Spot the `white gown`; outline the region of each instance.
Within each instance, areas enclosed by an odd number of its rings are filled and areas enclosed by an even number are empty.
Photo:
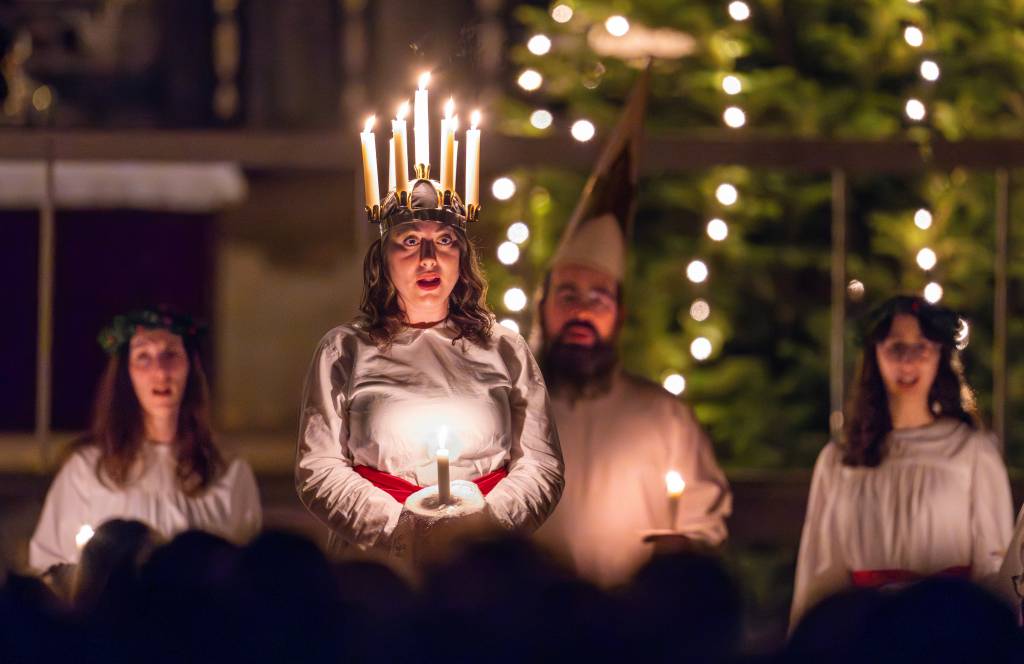
[[[645,531],[673,529],[714,545],[722,542],[727,534],[725,519],[731,512],[731,495],[726,478],[718,466],[711,443],[688,407],[656,385],[621,372],[615,374],[610,391],[600,397],[572,402],[556,396],[553,403],[566,464],[566,489],[551,519],[537,532],[537,542],[573,566],[578,574],[603,587],[623,583],[653,554],[653,545],[642,541]],[[673,525],[664,475],[674,468],[687,482]]]
[[[258,488],[250,466],[241,458],[230,461],[223,475],[201,494],[191,497],[184,494],[178,486],[175,474],[176,462],[171,445],[147,443],[143,445],[136,478],[122,489],[101,482],[96,473],[96,463],[100,453],[98,448],[88,447],[75,451],[58,472],[48,492],[36,530],[30,542],[29,563],[34,570],[41,573],[56,563],[76,564],[81,553],[74,539],[84,524],[96,529],[106,521],[117,518],[142,521],[167,538],[189,529],[202,529],[241,545],[260,531],[262,516]]]
[[[499,325],[494,325],[489,349],[463,340],[453,345],[455,330],[446,323],[425,329],[404,328],[385,352],[377,348],[357,326],[342,325],[329,332],[320,342],[309,370],[303,398],[295,474],[297,493],[308,509],[330,529],[328,548],[335,554],[350,546],[387,552],[403,505],[354,471],[354,466],[364,466],[394,475],[421,487],[437,484],[436,454],[442,434],[450,454],[450,480],[472,480],[505,467],[509,473],[485,498],[491,513],[506,529],[531,532],[545,520],[558,501],[563,485],[562,457],[543,378],[523,338]]]
[[[1018,612],[1018,617],[1021,619],[1022,599],[1017,590],[1018,584],[1014,581],[1014,577],[1024,574],[1024,506],[1018,516],[1016,528],[1006,554],[1005,558],[998,575],[993,584],[993,590],[1006,599],[1009,604]],[[1018,586],[1024,590],[1024,581]]]
[[[1012,504],[1007,472],[994,437],[952,418],[942,418],[927,426],[890,432],[887,455],[877,468],[843,466],[839,449],[832,442],[823,449],[815,465],[797,564],[790,625],[792,629],[807,610],[823,598],[852,585],[851,574],[856,571],[901,570],[926,575],[957,567],[971,567],[971,578],[988,583],[999,568],[1012,533]]]

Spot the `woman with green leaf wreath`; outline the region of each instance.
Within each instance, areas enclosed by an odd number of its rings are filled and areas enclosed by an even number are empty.
[[[113,518],[139,520],[167,538],[187,529],[202,529],[242,544],[261,528],[261,510],[257,486],[251,468],[243,459],[225,460],[214,444],[209,419],[209,390],[198,352],[198,339],[204,329],[189,317],[161,308],[136,311],[118,317],[100,334],[99,343],[111,355],[97,392],[91,430],[77,441],[50,488],[29,551],[30,566],[41,572],[60,564],[77,564],[82,547],[96,528]]]
[[[1012,533],[1012,504],[1007,473],[996,437],[979,428],[971,391],[964,381],[957,356],[959,316],[918,297],[902,296],[891,299],[870,315],[863,345],[863,355],[843,441],[831,441],[820,454],[814,470],[798,559],[790,628],[818,601],[847,587],[881,587],[902,584],[930,575],[957,576],[988,581],[997,573]]]

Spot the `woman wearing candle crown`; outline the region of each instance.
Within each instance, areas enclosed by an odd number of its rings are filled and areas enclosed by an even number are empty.
[[[978,428],[970,391],[964,381],[957,356],[958,316],[919,297],[899,296],[888,301],[869,316],[859,374],[843,442],[830,442],[820,454],[814,470],[798,559],[791,617],[791,629],[811,606],[828,595],[850,586],[877,587],[903,583],[928,575],[953,575],[988,581],[997,571],[1012,533],[1012,510],[1009,482],[997,439]]]
[[[243,459],[225,460],[213,442],[209,417],[209,392],[197,349],[202,328],[187,316],[160,308],[135,311],[119,316],[100,334],[99,343],[111,356],[98,388],[91,431],[79,440],[50,487],[29,551],[29,565],[41,572],[57,564],[76,564],[87,538],[106,521],[116,518],[140,520],[167,538],[192,527],[208,531],[242,544],[258,532],[262,523],[259,494],[251,468]]]
[[[502,529],[529,532],[541,524],[557,504],[563,485],[562,458],[542,376],[523,338],[496,324],[485,303],[486,283],[466,233],[467,211],[456,194],[441,183],[421,178],[408,183],[399,157],[398,192],[390,191],[379,211],[381,237],[371,245],[364,260],[364,291],[358,319],[327,332],[314,353],[303,398],[295,475],[298,494],[308,509],[331,530],[329,547],[335,554],[351,547],[408,558],[422,527],[405,502],[411,493],[438,483],[438,449],[448,450],[450,479],[476,482],[484,496],[487,518]],[[436,538],[444,538],[445,529],[433,529]]]

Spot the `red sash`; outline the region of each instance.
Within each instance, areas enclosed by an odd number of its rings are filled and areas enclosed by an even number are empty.
[[[928,576],[958,578],[969,578],[971,571],[971,566],[956,566],[942,570],[931,575],[924,575],[907,570],[864,570],[852,572],[851,577],[854,586],[864,588],[880,588],[897,584],[906,584],[921,580]]]
[[[355,466],[354,470],[361,476],[371,482],[375,486],[389,494],[399,503],[404,504],[410,495],[423,488],[390,474],[365,466]],[[499,469],[472,481],[479,487],[481,493],[485,496],[503,479],[509,474],[504,467]]]

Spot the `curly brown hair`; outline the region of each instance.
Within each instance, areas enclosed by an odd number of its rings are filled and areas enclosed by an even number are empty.
[[[116,488],[130,484],[132,471],[144,443],[142,408],[135,393],[128,369],[128,350],[126,346],[111,356],[99,384],[94,406],[91,430],[75,442],[74,448],[97,447],[100,452],[95,473],[101,482],[111,481]],[[197,349],[186,341],[186,351],[189,358],[189,371],[177,422],[176,459],[176,474],[179,487],[188,495],[197,495],[212,484],[224,470],[226,463],[214,443],[210,423],[209,388]]]
[[[869,328],[863,336],[862,352],[841,447],[843,465],[877,467],[885,457],[885,440],[892,428],[892,422],[887,395],[876,355],[876,346],[887,338],[896,315],[910,315],[917,319],[924,337],[941,345],[938,370],[928,395],[928,402],[932,409],[943,416],[958,419],[976,429],[979,425],[973,393],[964,378],[956,344],[957,315],[947,309],[930,304],[922,298],[911,296],[897,296],[886,302],[872,314]]]
[[[488,285],[473,244],[460,228],[454,235],[460,251],[459,264],[459,277],[449,297],[447,320],[458,330],[453,344],[462,338],[485,347],[489,344],[494,317],[486,303]],[[366,331],[372,342],[381,348],[387,348],[404,325],[404,314],[400,306],[397,290],[389,277],[384,245],[389,236],[385,235],[371,243],[363,263],[364,286],[358,322]]]

